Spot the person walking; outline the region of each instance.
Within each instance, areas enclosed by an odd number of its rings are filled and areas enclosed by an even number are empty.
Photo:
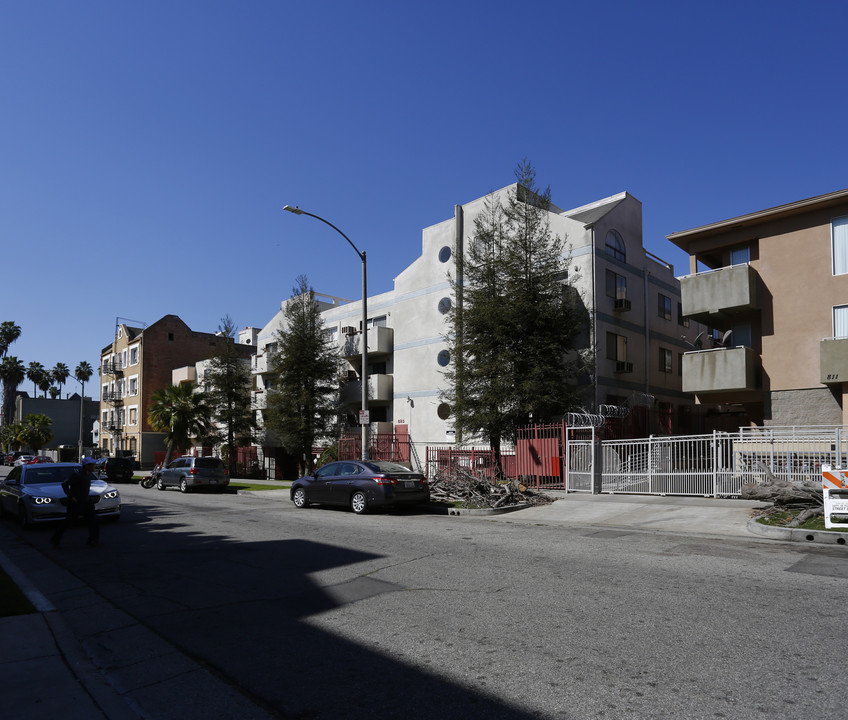
[[[68,499],[66,515],[60,523],[52,536],[50,541],[54,548],[58,548],[65,531],[69,525],[78,517],[82,517],[87,523],[88,531],[87,545],[94,546],[99,545],[99,526],[94,506],[93,500],[90,495],[91,482],[98,478],[94,471],[96,461],[90,457],[83,457],[81,470],[75,473],[62,483],[62,487]]]

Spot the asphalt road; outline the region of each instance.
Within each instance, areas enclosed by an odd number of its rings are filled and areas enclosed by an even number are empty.
[[[85,529],[70,530],[60,552],[48,548],[49,530],[40,527],[23,535],[101,596],[277,716],[285,718],[501,718],[511,720],[530,718],[745,718],[844,719],[848,700],[840,659],[848,601],[848,557],[842,548],[794,545],[758,539],[722,539],[533,524],[514,514],[497,518],[451,517],[421,511],[356,515],[342,509],[295,509],[289,501],[237,495],[190,494],[120,485],[125,507],[121,523],[103,526],[101,548],[84,548]],[[126,653],[135,640],[104,617],[91,617],[77,630],[103,653]],[[177,718],[190,697],[175,697],[171,706],[150,716]],[[70,592],[50,596],[61,610],[78,602]]]

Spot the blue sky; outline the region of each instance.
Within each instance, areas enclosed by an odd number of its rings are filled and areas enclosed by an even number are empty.
[[[319,292],[359,298],[360,261],[340,236],[320,222],[281,211],[289,203],[329,219],[369,256],[369,295],[392,289],[392,279],[420,254],[421,229],[451,217],[455,206],[512,183],[515,164],[528,157],[558,206],[569,209],[627,190],[643,203],[645,247],[686,274],[687,258],[664,238],[672,232],[848,187],[844,80],[848,50],[839,32],[848,19],[845,2],[604,2],[359,2],[32,1],[0,5],[0,236],[3,248],[0,320],[14,320],[24,332],[10,351],[26,363],[97,363],[100,349],[111,342],[117,317],[151,324],[167,313],[177,314],[194,330],[214,331],[226,313],[240,326],[266,324],[303,272]]]

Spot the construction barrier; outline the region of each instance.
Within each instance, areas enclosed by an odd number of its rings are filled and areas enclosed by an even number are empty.
[[[834,469],[827,465],[822,465],[823,494],[825,526],[827,529],[836,528],[848,528],[848,471],[838,468]],[[845,522],[836,522],[832,520],[833,515],[844,516]]]

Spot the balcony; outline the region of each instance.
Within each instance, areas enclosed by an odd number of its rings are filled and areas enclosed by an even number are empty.
[[[754,268],[747,264],[741,264],[687,276],[680,278],[683,314],[699,322],[716,327],[722,327],[730,316],[749,311],[759,309],[757,294],[758,274]]]
[[[103,364],[103,374],[110,375],[120,375],[123,371],[122,363],[120,359],[114,359],[110,361],[105,361]]]
[[[268,372],[269,358],[269,353],[263,353],[265,354],[253,356],[251,359],[252,367],[252,372],[260,374],[264,374]]]
[[[367,349],[369,356],[387,355],[393,353],[393,328],[379,326],[368,329],[368,345]],[[353,358],[361,355],[361,333],[353,328],[348,328],[346,333],[340,337],[340,349],[343,358]]]
[[[820,341],[820,383],[827,385],[840,384],[848,382],[848,338],[827,338]]]
[[[684,353],[683,358],[683,391],[699,394],[741,392],[758,390],[760,385],[758,378],[761,364],[759,355],[749,347],[739,346],[730,348],[722,348]]]
[[[393,375],[373,374],[368,376],[368,403],[372,403],[387,404],[393,400]],[[349,405],[359,405],[361,402],[361,384],[359,380],[355,380],[347,383],[342,390],[341,397],[342,403]]]
[[[174,369],[172,371],[172,385],[179,385],[185,382],[192,383],[197,383],[197,376],[196,367],[193,365]]]
[[[102,394],[102,398],[103,402],[108,403],[121,403],[122,401],[121,393],[117,391],[107,391]]]

